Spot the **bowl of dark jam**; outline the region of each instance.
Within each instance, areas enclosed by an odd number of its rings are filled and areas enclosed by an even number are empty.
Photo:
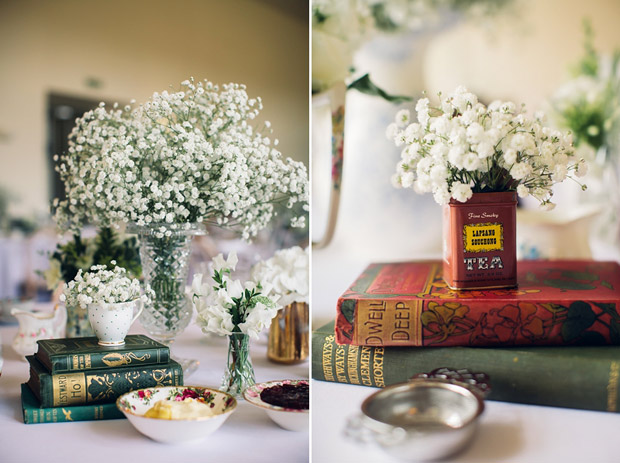
[[[304,431],[308,429],[309,425],[309,382],[306,380],[280,380],[258,383],[246,389],[243,394],[246,401],[253,405],[264,409],[269,417],[282,428],[293,431]]]

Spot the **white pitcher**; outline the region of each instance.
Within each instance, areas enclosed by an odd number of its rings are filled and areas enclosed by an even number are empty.
[[[11,309],[11,314],[17,318],[19,325],[19,330],[13,341],[12,346],[15,351],[24,356],[34,354],[38,348],[37,341],[43,339],[60,338],[64,337],[64,332],[66,320],[66,310],[64,306],[56,305],[52,312],[34,312],[22,310],[15,308]]]

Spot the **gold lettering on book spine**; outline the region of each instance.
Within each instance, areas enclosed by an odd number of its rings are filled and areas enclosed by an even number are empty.
[[[373,375],[374,385],[377,387],[383,387],[385,386],[383,366],[384,356],[385,351],[383,347],[378,347],[374,349],[373,368]]]
[[[617,407],[618,385],[620,374],[620,363],[616,361],[612,361],[610,366],[610,370],[609,379],[607,387],[607,411],[612,412],[617,412]]]
[[[344,345],[336,345],[335,357],[336,375],[338,382],[347,383],[347,378],[345,372],[346,350]]]
[[[72,370],[83,370],[92,368],[91,359],[91,355],[87,354],[79,355],[77,354],[72,356]]]
[[[335,335],[330,335],[325,338],[325,342],[323,346],[322,357],[322,363],[325,380],[334,382],[335,380],[333,373],[333,348],[335,339]]]
[[[349,382],[352,384],[360,384],[360,381],[358,372],[358,368],[359,346],[349,345],[347,353],[347,370],[349,378]]]
[[[52,375],[53,406],[56,407],[67,406],[73,404],[82,404],[86,402],[86,381],[84,373],[74,373],[72,374],[66,374]]]
[[[367,346],[361,346],[360,363],[360,374],[363,385],[369,386],[373,386],[371,374],[370,364],[372,348]]]
[[[415,298],[405,299],[395,298],[382,300],[359,300],[357,307],[354,344],[379,346],[392,345],[423,346],[421,316],[424,300]]]

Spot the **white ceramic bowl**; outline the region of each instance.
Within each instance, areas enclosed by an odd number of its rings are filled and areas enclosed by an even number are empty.
[[[261,400],[260,393],[265,389],[276,385],[305,383],[308,384],[307,380],[282,380],[278,381],[271,381],[262,383],[258,383],[246,389],[243,395],[246,401],[253,405],[264,409],[269,417],[282,428],[293,431],[306,431],[309,427],[309,409],[300,410],[296,409],[286,408],[270,404]]]
[[[156,441],[167,443],[181,443],[197,441],[201,440],[218,429],[237,407],[237,401],[230,395],[212,388],[191,386],[170,386],[164,387],[147,388],[129,392],[122,395],[117,399],[116,405],[125,415],[129,421],[139,432]],[[182,420],[171,420],[147,417],[143,416],[157,401],[168,398],[177,394],[182,394],[185,389],[191,389],[200,396],[207,397],[208,402],[212,400],[214,416]]]

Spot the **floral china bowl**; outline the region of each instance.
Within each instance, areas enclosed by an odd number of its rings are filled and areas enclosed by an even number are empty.
[[[258,383],[246,389],[243,394],[246,401],[253,405],[264,409],[269,417],[282,428],[292,431],[304,431],[308,429],[309,425],[309,408],[303,409],[288,408],[268,403],[261,399],[261,392],[266,389],[276,386],[289,385],[309,385],[308,381],[304,380],[281,380],[277,381],[273,381]]]
[[[123,394],[117,399],[116,404],[130,422],[139,432],[156,441],[167,443],[183,443],[201,440],[218,429],[234,411],[237,405],[236,399],[230,395],[221,391],[205,387],[187,386],[169,386],[140,389]],[[181,401],[185,397],[198,397],[200,401],[206,403],[211,409],[211,416],[183,419],[166,419],[145,416],[146,412],[154,406],[158,401],[165,400]]]

